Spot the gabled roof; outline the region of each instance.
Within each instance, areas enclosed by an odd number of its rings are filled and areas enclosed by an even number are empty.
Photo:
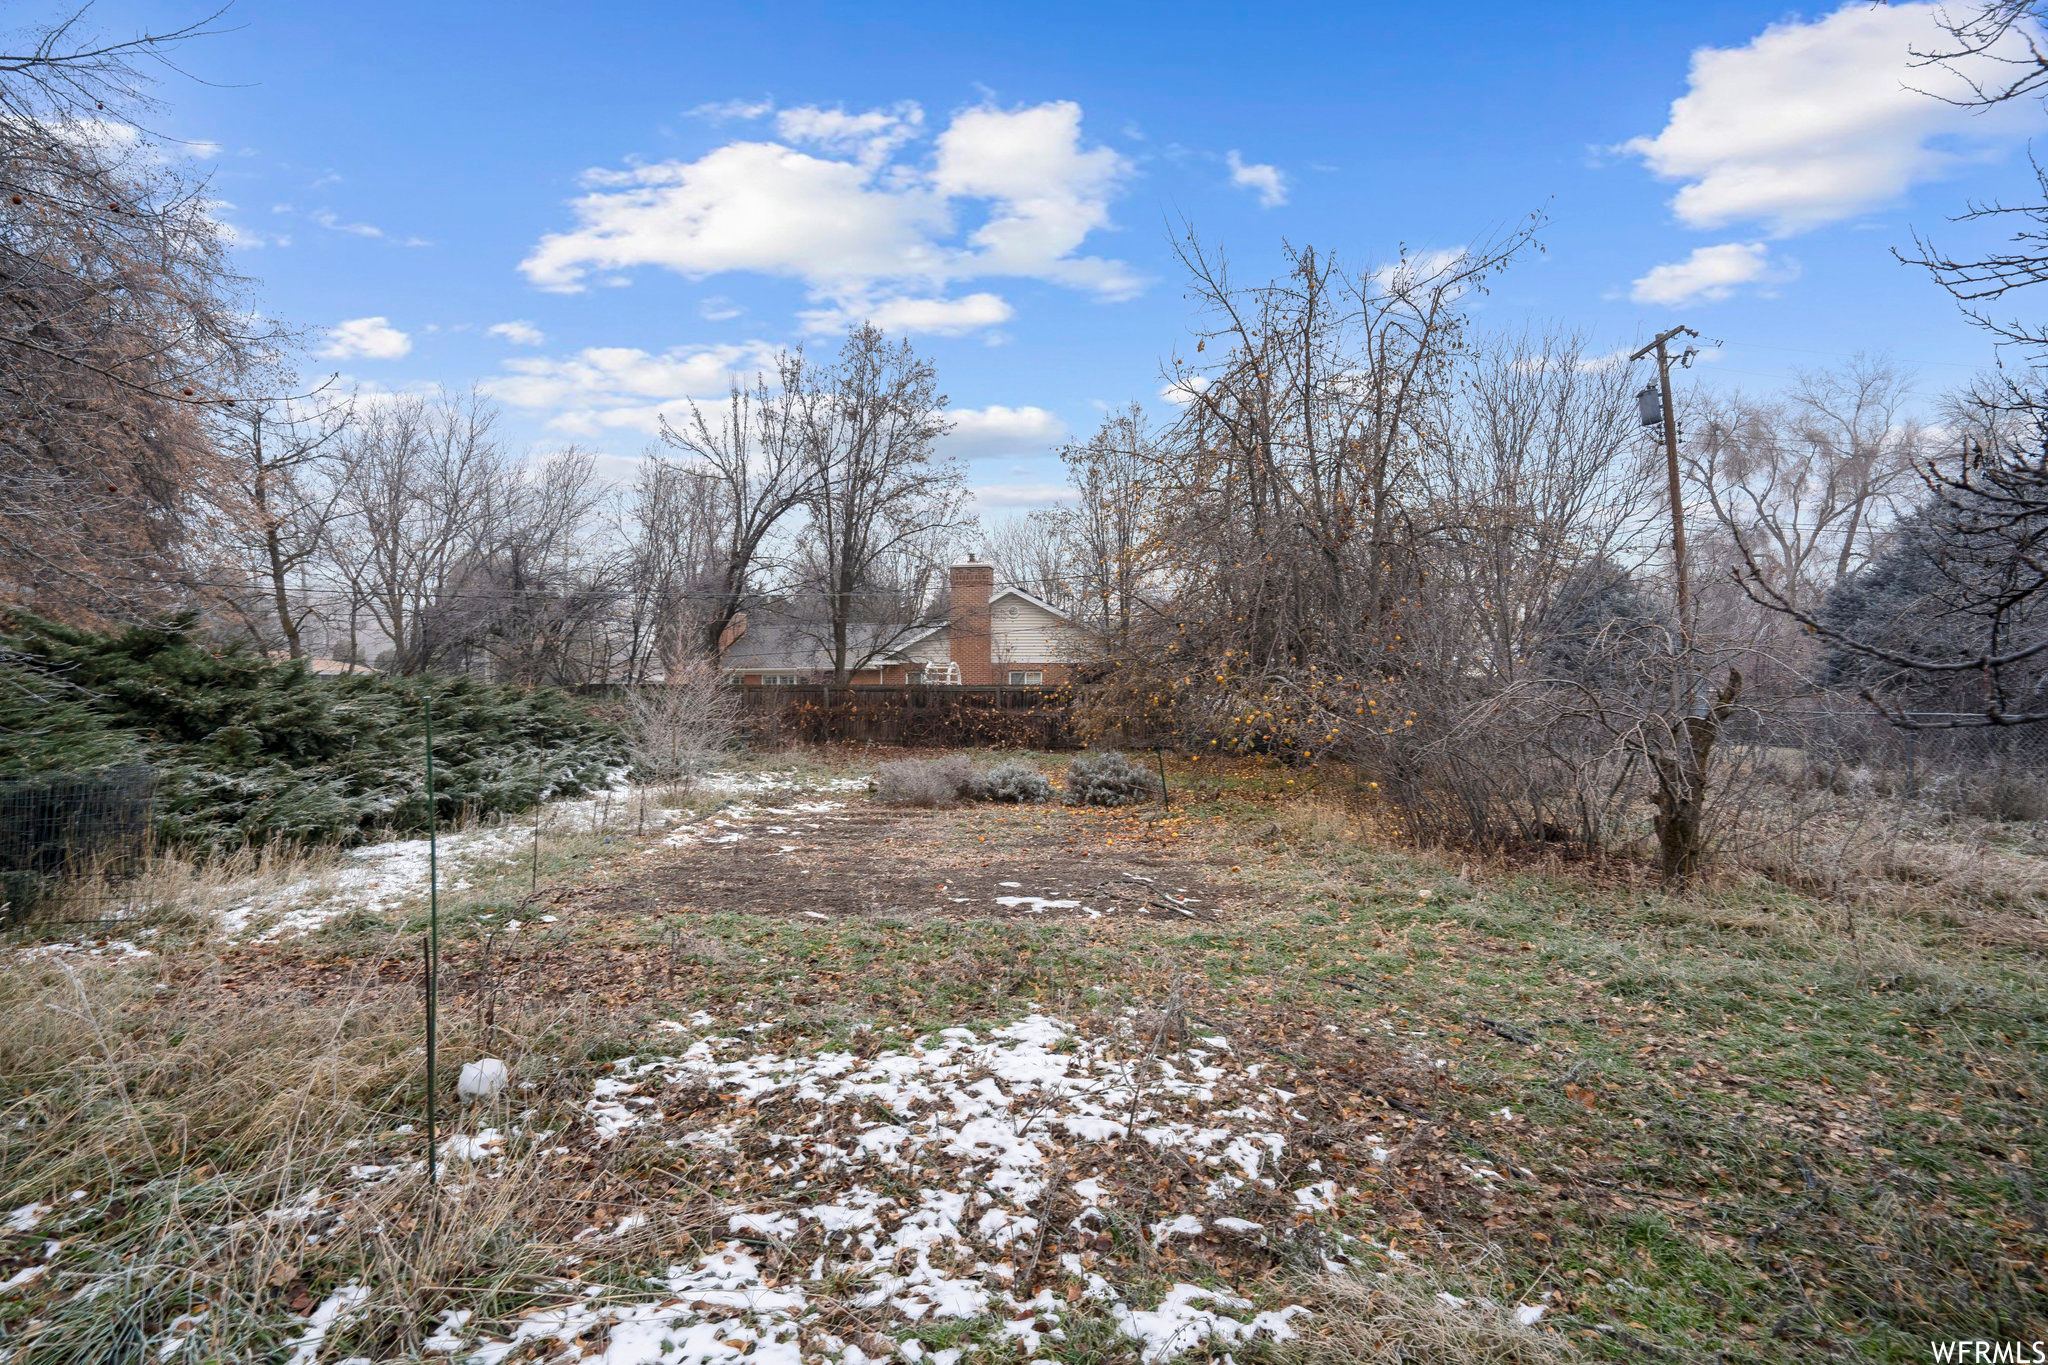
[[[1012,587],[1005,587],[992,594],[990,599],[991,607],[997,601],[1004,597],[1014,596],[1042,609],[1067,624],[1072,624],[1068,614],[1039,598],[1018,588]]]
[[[749,623],[748,630],[722,652],[721,667],[729,671],[814,671],[832,668],[831,656],[815,625],[771,618]],[[910,637],[890,638],[882,634],[884,627],[858,623],[849,625],[849,657],[858,660],[873,652],[861,668],[904,663],[900,650]]]
[[[1063,623],[1071,624],[1070,618],[1057,608],[1029,593],[1015,587],[1006,587],[993,592],[990,599],[991,608],[1004,597],[1015,597],[1034,605],[1054,616]],[[929,626],[909,632],[896,641],[897,650],[906,650],[912,645],[933,635],[950,628],[951,621],[942,621]]]
[[[757,611],[743,634],[722,651],[721,666],[730,671],[813,671],[831,668],[829,653],[819,635],[819,623],[798,621]],[[863,668],[912,664],[906,653],[914,645],[950,629],[952,622],[944,620],[896,634],[895,628],[856,623],[849,627],[849,654],[856,659],[876,649]],[[990,594],[990,608],[1006,598],[1015,598],[1043,610],[1063,624],[1072,625],[1068,615],[1042,599],[1017,587],[1003,587]]]

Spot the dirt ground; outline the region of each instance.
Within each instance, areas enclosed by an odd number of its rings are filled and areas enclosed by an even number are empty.
[[[580,913],[736,913],[843,917],[1084,918],[1137,915],[1214,921],[1226,915],[1224,894],[1207,879],[1214,860],[1183,846],[1172,823],[1141,817],[1069,816],[1057,811],[1016,812],[908,810],[862,804],[828,810],[781,809],[736,827],[747,835],[725,842],[715,835],[651,851],[579,907]]]

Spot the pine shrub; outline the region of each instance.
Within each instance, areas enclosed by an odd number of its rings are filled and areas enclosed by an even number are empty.
[[[1023,762],[1011,761],[974,773],[969,790],[973,798],[980,801],[1024,804],[1050,801],[1052,794],[1051,784],[1036,768]]]
[[[948,807],[956,803],[969,788],[974,776],[970,761],[963,755],[948,755],[938,759],[907,759],[878,765],[876,791],[881,800],[889,804],[925,807]]]
[[[1160,780],[1151,769],[1121,752],[1112,750],[1082,754],[1071,762],[1066,777],[1066,801],[1070,805],[1121,806],[1160,799]]]
[[[140,761],[157,770],[156,833],[160,840],[189,847],[222,848],[272,841],[350,843],[375,830],[422,832],[427,824],[423,755],[423,704],[430,692],[434,703],[435,804],[441,818],[512,811],[600,787],[627,758],[619,732],[565,692],[487,684],[465,676],[397,678],[371,673],[320,679],[298,662],[276,662],[242,648],[213,649],[197,634],[192,617],[101,635],[14,613],[0,621],[0,775],[95,771]]]

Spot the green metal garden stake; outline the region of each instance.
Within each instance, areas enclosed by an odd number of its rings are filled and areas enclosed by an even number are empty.
[[[438,1184],[436,1141],[437,1115],[436,1100],[438,933],[437,825],[433,771],[431,693],[425,699],[425,748],[426,795],[428,804],[430,861],[429,867],[430,924],[427,945],[426,987],[427,1155],[430,1183]]]

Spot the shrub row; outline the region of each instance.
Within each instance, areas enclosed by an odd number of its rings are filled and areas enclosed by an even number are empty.
[[[879,764],[875,789],[880,799],[891,804],[927,807],[948,807],[963,799],[994,802],[1033,803],[1052,800],[1052,784],[1032,765],[1013,761],[978,771],[963,754],[935,759],[909,759]],[[1162,790],[1156,773],[1119,751],[1082,754],[1070,763],[1066,776],[1066,802],[1075,805],[1118,806],[1159,799]]]
[[[424,703],[431,693],[434,710],[435,803],[442,818],[526,809],[542,800],[591,790],[627,760],[619,731],[562,691],[485,684],[469,677],[390,678],[374,672],[321,679],[296,662],[276,662],[245,649],[212,649],[187,618],[101,635],[15,613],[0,620],[0,776],[97,771],[141,762],[157,770],[156,835],[172,844],[216,848],[272,840],[351,843],[375,828],[419,832],[428,824],[424,774]]]

